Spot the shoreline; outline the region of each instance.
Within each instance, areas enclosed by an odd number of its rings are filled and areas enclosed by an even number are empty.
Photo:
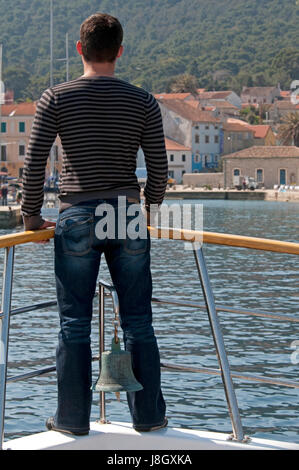
[[[166,191],[165,199],[208,199],[231,200],[258,200],[267,201],[290,202],[299,202],[299,191],[292,190],[290,191],[280,191],[268,189],[268,190],[235,190],[213,189],[211,190],[195,188],[197,189],[185,188],[185,189],[177,184],[176,189],[170,188]]]

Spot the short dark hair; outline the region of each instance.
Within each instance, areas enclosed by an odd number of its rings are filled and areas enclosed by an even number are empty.
[[[82,50],[83,56],[87,62],[113,62],[115,60],[123,39],[123,29],[118,19],[110,15],[101,13],[96,13],[86,19],[82,24],[80,30],[80,39],[82,46]]]

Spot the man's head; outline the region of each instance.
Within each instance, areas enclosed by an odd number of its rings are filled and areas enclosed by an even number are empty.
[[[116,18],[107,14],[97,13],[87,18],[82,24],[80,30],[80,40],[77,45],[78,52],[82,55],[86,62],[108,62],[113,63],[119,55],[123,38],[123,30],[121,25]]]

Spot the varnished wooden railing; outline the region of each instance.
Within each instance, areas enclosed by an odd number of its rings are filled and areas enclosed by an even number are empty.
[[[202,231],[198,232],[190,230],[178,229],[165,229],[149,227],[150,232],[152,237],[166,239],[178,239],[184,241],[192,242],[202,238],[203,243],[253,249],[258,250],[285,253],[299,255],[299,243],[289,242],[270,239],[243,236],[237,235]],[[47,240],[54,237],[54,228],[49,229],[21,232],[8,235],[0,236],[0,248],[4,248],[26,243]]]

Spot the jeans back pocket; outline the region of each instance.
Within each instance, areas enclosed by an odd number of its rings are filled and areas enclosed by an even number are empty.
[[[56,233],[61,236],[61,238],[63,253],[76,256],[82,256],[88,253],[92,249],[94,220],[92,214],[84,214],[73,214],[59,220],[58,229]]]

